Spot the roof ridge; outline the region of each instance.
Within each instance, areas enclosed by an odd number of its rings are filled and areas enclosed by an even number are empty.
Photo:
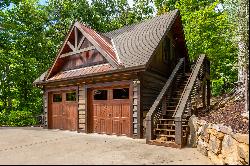
[[[147,21],[152,21],[154,19],[165,16],[166,15],[167,15],[180,11],[177,9],[170,11],[166,13],[164,13],[160,15],[155,16],[141,21],[140,22],[136,22],[129,25],[126,25],[122,27],[108,32],[102,33],[103,34],[106,36],[108,35],[106,34],[111,34],[117,31],[125,29],[131,27],[144,23],[149,22]],[[109,36],[108,38],[110,38]]]
[[[111,38],[105,35],[104,34],[104,33],[98,31],[89,25],[84,22],[78,21],[79,23],[86,27],[95,31],[95,32],[103,37],[105,37],[109,39],[110,41],[111,39]]]

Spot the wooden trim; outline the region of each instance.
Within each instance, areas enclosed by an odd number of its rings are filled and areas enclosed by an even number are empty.
[[[77,110],[77,118],[75,119],[76,123],[76,129],[74,130],[78,131],[79,129],[79,113],[78,109],[79,105],[79,95],[78,97],[79,94],[79,86],[77,86],[78,88],[75,90],[76,94],[77,108],[76,112]]]
[[[73,52],[65,53],[66,54],[61,54],[60,57],[61,58],[67,57],[73,55],[87,51],[93,50],[96,48],[93,46],[91,46],[86,48],[78,50],[73,50]]]
[[[85,79],[92,79],[90,78],[94,79],[94,77],[99,77],[115,74],[122,74],[126,72],[133,73],[139,72],[141,71],[145,71],[145,66],[143,65],[141,66],[133,67],[129,68],[125,68],[121,69],[112,70],[104,72],[89,74],[83,76],[79,76],[67,78],[55,80],[49,80],[42,82],[36,83],[36,85],[41,85],[52,84],[57,82],[68,81],[72,81],[72,80],[76,82],[85,82]]]
[[[45,79],[46,80],[50,77],[51,73],[54,68],[55,65],[57,61],[60,56],[60,55],[68,40],[70,35],[72,32],[74,28],[74,24],[72,24],[70,28],[70,30],[67,35],[63,43],[60,48],[60,50],[59,50],[52,66],[48,72],[48,74]]]
[[[92,37],[81,28],[81,24],[77,22],[76,22],[75,26],[79,29],[86,38],[93,44],[96,48],[108,61],[114,68],[117,68],[118,67],[118,63],[109,56],[96,42]]]
[[[130,101],[129,99],[130,103],[130,137],[133,138],[133,82],[131,79],[130,83],[129,88],[130,97],[129,95]]]
[[[43,99],[43,108],[44,120],[43,118],[44,122],[43,120],[44,125],[43,123],[43,128],[48,129],[48,121],[49,123],[48,119],[49,115],[48,117],[49,113],[49,99],[48,92],[45,88],[44,90]],[[45,101],[47,104],[46,108],[45,107]],[[47,122],[45,126],[45,120]],[[46,111],[45,113],[45,108],[46,110]]]
[[[77,29],[78,28],[74,27],[75,41],[74,45],[74,49],[77,50],[77,46],[78,34]]]
[[[142,130],[143,126],[143,118],[141,108],[141,98],[140,100],[141,94],[141,88],[140,90],[141,86],[140,87],[141,82],[139,81],[137,81],[137,138],[140,138],[138,139],[142,138],[142,134],[143,134]]]
[[[53,88],[49,88],[45,90],[48,92],[61,91],[68,90],[66,91],[71,90],[77,90],[78,86],[64,86],[66,87]]]
[[[67,41],[67,45],[70,47],[73,52],[75,52],[76,51],[74,46],[69,42],[71,41]]]
[[[86,85],[88,89],[89,88],[98,88],[101,87],[99,88],[105,87],[109,88],[107,87],[121,86],[126,86],[130,84],[130,81],[116,81],[112,82],[108,82],[102,83],[90,84]]]
[[[85,39],[85,37],[83,36],[80,41],[77,47],[77,50],[79,50],[82,44]]]
[[[85,94],[85,133],[86,133],[90,132],[88,130],[88,118],[89,116],[88,117],[89,113],[88,115],[89,111],[89,102],[88,98],[89,100],[88,95],[88,89],[86,85],[84,85],[85,92],[84,96]]]

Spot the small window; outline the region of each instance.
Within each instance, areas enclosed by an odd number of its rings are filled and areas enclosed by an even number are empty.
[[[62,95],[60,94],[53,94],[53,102],[61,102],[62,100]]]
[[[129,88],[120,88],[118,89],[113,89],[113,99],[129,99]]]
[[[107,90],[94,90],[94,100],[107,100]]]
[[[76,92],[68,92],[70,93],[66,93],[66,101],[76,101]]]

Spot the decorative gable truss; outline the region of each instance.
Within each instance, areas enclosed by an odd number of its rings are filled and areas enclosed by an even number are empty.
[[[106,38],[107,37],[102,36],[93,30],[84,25],[80,23],[76,22],[72,27],[67,36],[62,46],[52,67],[49,71],[46,79],[48,79],[57,73],[62,70],[68,70],[81,67],[88,66],[90,60],[92,61],[92,65],[108,62],[112,67],[116,68],[120,67],[115,53],[112,45],[110,39]]]
[[[84,44],[83,46],[84,40],[87,40],[85,36],[81,33],[77,27],[74,27],[74,33],[71,33],[69,37],[69,39],[66,43],[65,47],[62,52],[60,56],[60,58],[62,58],[73,55],[83,52],[92,50],[96,49],[95,46],[92,45],[84,48]]]

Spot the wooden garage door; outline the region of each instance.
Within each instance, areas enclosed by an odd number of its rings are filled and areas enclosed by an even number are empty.
[[[108,134],[121,135],[125,135],[130,136],[131,124],[130,106],[129,95],[129,89],[128,87],[124,87],[122,88],[109,88],[95,89],[90,92],[91,104],[91,117],[92,117],[90,125],[91,125],[90,129],[92,132],[99,133]]]
[[[77,110],[78,106],[76,98],[76,91],[61,91],[59,92],[54,92],[50,94],[50,103],[49,116],[50,114],[49,123],[49,128],[55,129],[70,130],[77,130]]]

